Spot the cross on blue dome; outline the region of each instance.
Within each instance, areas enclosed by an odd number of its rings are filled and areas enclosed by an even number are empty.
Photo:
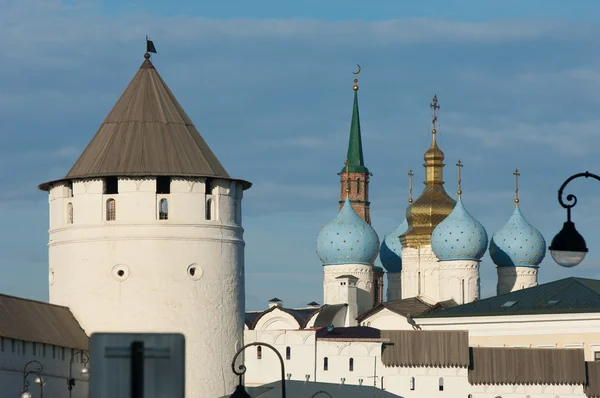
[[[464,206],[462,200],[459,198],[452,212],[434,229],[431,239],[431,246],[434,253],[440,261],[461,260],[480,260],[485,253],[488,243],[488,238],[486,230],[481,223],[471,216]]]
[[[406,219],[401,223],[392,232],[385,236],[380,249],[380,260],[384,268],[391,273],[399,273],[402,269],[402,261],[401,254],[402,246],[399,239],[399,236],[405,233],[408,229],[408,224]]]
[[[545,256],[546,250],[546,243],[541,233],[528,222],[523,215],[517,206],[512,215],[504,226],[498,231],[494,235],[491,240],[489,249],[492,260],[498,266],[522,266],[535,267],[539,265]]]
[[[324,265],[353,264],[367,264],[372,265],[377,257],[379,249],[379,240],[375,230],[356,213],[352,207],[350,200],[347,197],[342,208],[333,220],[321,228],[317,240],[317,254]]]

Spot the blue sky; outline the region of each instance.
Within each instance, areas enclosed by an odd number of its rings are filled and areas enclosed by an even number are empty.
[[[366,3],[302,1],[302,7],[279,1],[178,2],[176,7],[165,9],[166,2],[53,2],[34,0],[0,0],[0,35],[2,39],[0,86],[0,200],[4,228],[0,234],[0,292],[47,301],[47,197],[36,184],[65,175],[142,62],[145,34],[151,35],[159,52],[152,61],[231,175],[254,182],[244,199],[247,307],[260,309],[275,295],[294,307],[322,299],[322,268],[314,250],[318,229],[336,215],[339,186],[337,173],[344,163],[352,105],[352,71],[361,63],[359,96],[365,160],[373,174],[371,185],[372,219],[381,239],[403,219],[408,192],[407,169],[415,171],[415,195],[423,179],[422,156],[429,143],[429,102],[435,93],[441,102],[439,143],[446,154],[446,188],[456,196],[455,162],[463,160],[463,200],[469,211],[483,223],[490,236],[504,224],[513,210],[514,168],[521,170],[520,196],[522,212],[550,241],[567,216],[556,200],[556,190],[567,176],[585,170],[599,173],[600,137],[599,101],[600,69],[599,26],[590,19],[600,9],[598,2],[520,1],[440,1],[418,2],[381,1],[367,8]],[[561,269],[548,256],[539,269],[541,282],[569,276],[600,278],[599,184],[578,180],[570,185],[580,200],[572,216],[586,239],[591,250],[583,264],[571,270]],[[495,293],[496,271],[487,255],[481,265],[484,297]]]

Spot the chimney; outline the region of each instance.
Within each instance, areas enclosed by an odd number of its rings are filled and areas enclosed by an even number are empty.
[[[279,299],[275,297],[276,298],[272,298],[274,299],[269,300],[269,308],[276,307],[283,307],[283,302]]]

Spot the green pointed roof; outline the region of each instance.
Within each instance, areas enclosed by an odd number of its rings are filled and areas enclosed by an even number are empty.
[[[354,90],[354,99],[349,141],[347,157],[349,163],[348,168],[348,172],[368,172],[367,168],[364,164],[362,145],[359,114],[357,90]],[[341,172],[346,172],[346,168],[345,165]]]

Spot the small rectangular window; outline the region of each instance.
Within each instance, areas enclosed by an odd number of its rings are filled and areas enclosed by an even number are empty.
[[[595,353],[594,351],[594,361],[600,361],[600,351],[596,351]]]
[[[156,193],[159,194],[170,194],[171,177],[165,176],[158,176],[156,179]]]
[[[503,304],[502,303],[502,307],[507,308],[514,306],[517,302],[518,301],[508,301]]]
[[[37,355],[37,344],[34,342],[32,342],[32,355],[35,356]]]
[[[106,177],[104,180],[104,194],[118,194],[118,179],[115,175],[110,177]]]
[[[46,344],[42,343],[42,356],[45,357],[46,355]]]
[[[289,347],[286,347],[286,360],[290,360],[291,358],[291,347],[287,346]]]
[[[326,357],[324,357],[323,365],[323,369],[324,371],[328,371],[328,358]]]
[[[65,347],[61,347],[61,360],[63,360],[64,362],[65,358]]]

